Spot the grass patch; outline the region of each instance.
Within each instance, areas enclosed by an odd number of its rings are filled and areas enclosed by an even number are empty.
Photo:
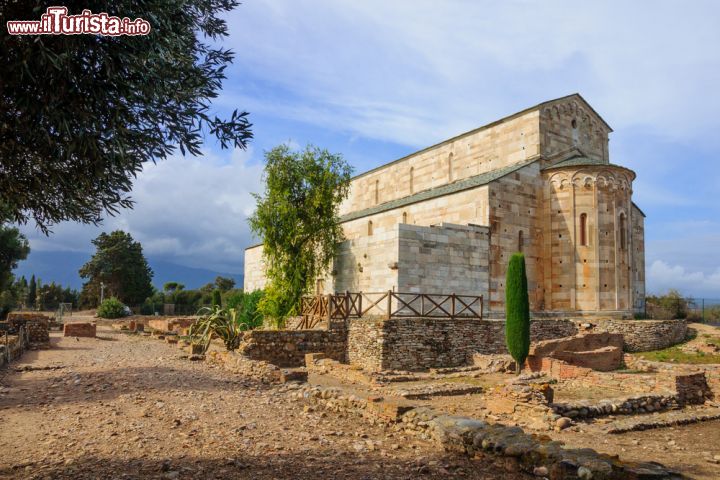
[[[710,354],[702,352],[689,353],[682,350],[682,345],[677,345],[662,350],[647,352],[641,352],[636,355],[646,360],[652,361],[688,364],[720,364],[720,354]]]

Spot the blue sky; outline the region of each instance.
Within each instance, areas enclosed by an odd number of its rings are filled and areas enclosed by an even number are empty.
[[[202,157],[174,157],[144,170],[133,192],[137,207],[107,220],[101,228],[70,223],[58,225],[47,239],[30,226],[23,227],[35,251],[91,251],[89,241],[104,229],[124,228],[141,241],[148,255],[180,265],[242,273],[243,249],[253,241],[245,220],[255,207],[250,193],[261,190],[262,152],[284,141],[299,146],[311,143],[345,155],[358,173],[543,101],[579,91],[615,130],[610,139],[611,161],[635,169],[634,200],[646,212],[647,288],[654,293],[674,287],[687,294],[720,298],[720,204],[717,200],[720,172],[716,160],[720,139],[720,98],[716,90],[720,82],[720,32],[720,3],[708,1],[503,1],[375,1],[248,0],[227,17],[231,34],[226,43],[237,55],[214,109],[223,114],[239,108],[250,111],[256,137],[247,151],[222,151],[210,140]]]

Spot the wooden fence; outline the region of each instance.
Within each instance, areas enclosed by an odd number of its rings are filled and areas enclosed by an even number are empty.
[[[386,292],[350,292],[322,295],[305,296],[301,300],[302,321],[298,323],[297,328],[302,329],[312,328],[322,321],[343,320],[371,315],[383,316],[387,319],[417,317],[447,318],[451,319],[462,318],[483,319],[483,296],[448,294],[434,294],[388,291]]]

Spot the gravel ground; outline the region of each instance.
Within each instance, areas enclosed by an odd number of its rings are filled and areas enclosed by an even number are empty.
[[[100,327],[97,339],[63,338],[53,332],[50,349],[25,353],[22,359],[0,374],[0,478],[89,479],[115,479],[144,478],[173,479],[251,478],[256,479],[285,478],[379,479],[422,478],[520,479],[532,477],[508,473],[484,462],[440,454],[434,445],[360,420],[304,410],[300,404],[288,401],[283,386],[266,386],[201,363],[180,359],[180,350],[150,338],[122,334]]]

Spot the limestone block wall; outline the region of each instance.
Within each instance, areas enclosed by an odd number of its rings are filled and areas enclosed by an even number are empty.
[[[487,225],[489,216],[488,187],[487,185],[439,197],[370,215],[343,223],[344,234],[347,239],[354,239],[385,232],[394,229],[399,223],[425,226],[436,225],[441,223]]]
[[[331,276],[325,283],[323,293],[341,292],[345,291],[358,292],[375,292],[391,290],[398,286],[398,270],[390,267],[398,262],[399,246],[399,231],[396,223],[393,227],[380,229],[369,236],[358,237],[341,243],[333,265]]]
[[[542,210],[542,181],[538,163],[533,163],[493,182],[489,186],[490,214],[489,218],[490,234],[490,259],[489,307],[491,311],[504,312],[505,298],[505,279],[507,266],[510,256],[517,251],[525,254],[531,310],[535,311],[544,309],[543,296],[544,288],[542,268],[542,231],[538,220]]]
[[[399,225],[399,244],[398,291],[405,292],[480,295],[487,297],[488,289],[489,227],[453,225],[444,223],[437,227],[426,227],[403,224]]]
[[[632,222],[632,238],[631,247],[632,249],[631,262],[632,269],[631,284],[633,304],[632,307],[637,312],[643,312],[645,309],[645,262],[644,227],[644,214],[633,203],[631,216]]]
[[[579,148],[590,158],[608,161],[608,135],[612,130],[592,109],[589,105],[577,98],[554,102],[542,108],[540,121],[541,141],[541,152],[544,156],[549,157],[573,148]]]
[[[355,177],[351,185],[349,197],[341,206],[341,214],[356,211],[469,177],[521,162],[538,154],[540,150],[540,139],[539,110],[531,110],[461,135]]]
[[[609,165],[552,168],[545,171],[544,203],[541,223],[543,239],[544,311],[630,311],[633,307],[633,279],[632,264],[639,268],[634,259],[634,244],[644,244],[642,230],[632,226],[638,211],[631,203],[633,172],[625,168]],[[636,285],[636,290],[644,292],[644,273],[636,278],[642,277],[643,286]]]
[[[263,259],[263,249],[262,245],[255,246],[245,249],[244,266],[244,280],[243,287],[244,291],[248,292],[264,288],[267,282],[265,274],[265,263]]]

